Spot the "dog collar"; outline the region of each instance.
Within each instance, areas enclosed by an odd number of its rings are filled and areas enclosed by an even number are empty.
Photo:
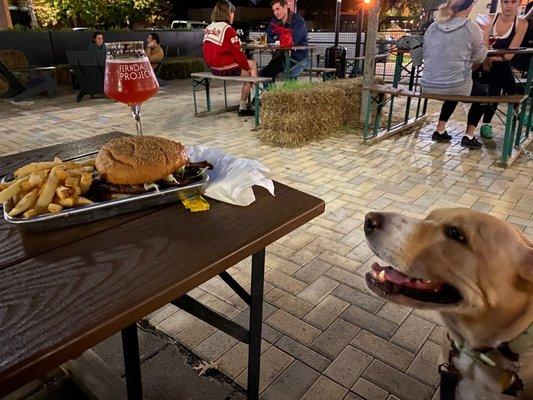
[[[453,358],[454,354],[462,353],[466,355],[474,361],[492,367],[497,367],[496,362],[486,354],[496,351],[513,363],[514,367],[509,370],[503,370],[499,377],[499,383],[502,390],[502,394],[504,394],[516,397],[518,393],[524,390],[523,382],[518,375],[518,371],[520,367],[519,360],[519,355],[528,349],[533,346],[533,324],[530,324],[528,328],[515,338],[508,342],[504,342],[497,347],[499,348],[478,349],[470,350],[463,345],[453,340],[448,336],[450,343],[450,349],[448,363],[440,364],[439,371],[441,375],[441,382],[443,381],[443,377],[446,373],[455,375],[457,380],[462,379],[459,373],[453,364]],[[455,392],[456,382],[452,391]]]
[[[497,350],[506,358],[510,361],[517,362],[519,357],[518,355],[533,345],[533,322],[528,328],[515,338],[508,342],[504,342],[498,346],[498,348],[475,349],[471,350],[456,341],[449,338],[453,345],[458,351],[463,353],[470,357],[473,360],[492,367],[496,366],[496,363],[486,354]]]

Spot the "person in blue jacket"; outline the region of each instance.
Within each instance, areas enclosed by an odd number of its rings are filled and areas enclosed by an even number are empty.
[[[288,7],[287,0],[272,0],[271,5],[274,16],[271,21],[274,24],[283,26],[292,30],[293,46],[307,46],[308,42],[307,28],[304,18],[299,14],[294,12]],[[274,54],[272,60],[258,73],[262,77],[268,77],[273,78],[278,74],[284,72],[284,67],[283,52],[279,51]],[[292,52],[291,58],[299,62],[308,59],[308,50],[298,50]],[[267,30],[267,37],[268,43],[275,43],[279,38],[274,34],[270,24]],[[296,77],[304,70],[305,66],[300,64],[295,68],[291,70],[290,77]],[[296,63],[291,61],[291,69]]]

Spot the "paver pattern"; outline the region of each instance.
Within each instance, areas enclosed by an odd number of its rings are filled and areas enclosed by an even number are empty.
[[[389,399],[436,399],[438,395],[437,363],[443,330],[436,314],[387,303],[367,290],[363,278],[374,258],[365,242],[362,226],[364,215],[371,210],[388,210],[419,217],[438,207],[467,207],[489,213],[515,224],[529,236],[533,236],[533,158],[523,154],[511,168],[505,169],[496,166],[502,144],[500,135],[480,151],[470,151],[459,146],[464,118],[461,108],[457,110],[451,132],[455,137],[451,144],[437,144],[431,141],[435,118],[413,133],[370,146],[362,144],[360,136],[347,134],[328,138],[296,149],[276,148],[260,144],[253,130],[251,118],[243,119],[229,113],[194,119],[190,81],[170,83],[142,107],[145,133],[178,139],[187,145],[201,144],[220,148],[233,155],[257,159],[271,169],[271,178],[325,199],[326,213],[267,248],[261,382],[262,399]],[[0,103],[0,154],[7,154],[89,136],[113,130],[134,131],[133,121],[127,107],[102,98],[75,103],[73,93],[52,99],[41,99],[20,104]],[[246,347],[223,333],[170,305],[147,317],[150,323],[206,360],[219,362],[219,369],[241,386],[246,387]],[[247,306],[216,277],[190,293],[194,298],[244,324],[248,321]],[[250,287],[250,259],[228,270],[243,286]],[[223,105],[222,90],[215,87],[212,92],[215,107]],[[239,87],[230,87],[230,98],[236,101]],[[430,108],[436,112],[438,104]]]

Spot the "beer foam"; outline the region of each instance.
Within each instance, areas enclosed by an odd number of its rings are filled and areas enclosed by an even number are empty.
[[[131,59],[108,59],[107,58],[106,63],[129,64],[144,63],[149,62],[149,59],[145,56],[141,58]]]

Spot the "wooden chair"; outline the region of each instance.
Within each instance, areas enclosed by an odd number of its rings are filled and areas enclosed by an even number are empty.
[[[29,68],[25,57],[24,67],[19,69],[11,69],[8,65],[2,58],[0,53],[0,75],[7,81],[9,88],[6,92],[0,95],[3,98],[10,98],[16,102],[26,100],[45,92],[50,96],[54,95],[57,83],[54,77],[53,79],[52,73],[55,67],[39,67]]]
[[[76,98],[78,103],[82,100],[84,96],[88,94],[92,99],[95,94],[104,94],[105,57],[105,53],[94,51],[67,51],[66,53],[69,64],[75,74],[77,83],[79,84],[80,90]]]

